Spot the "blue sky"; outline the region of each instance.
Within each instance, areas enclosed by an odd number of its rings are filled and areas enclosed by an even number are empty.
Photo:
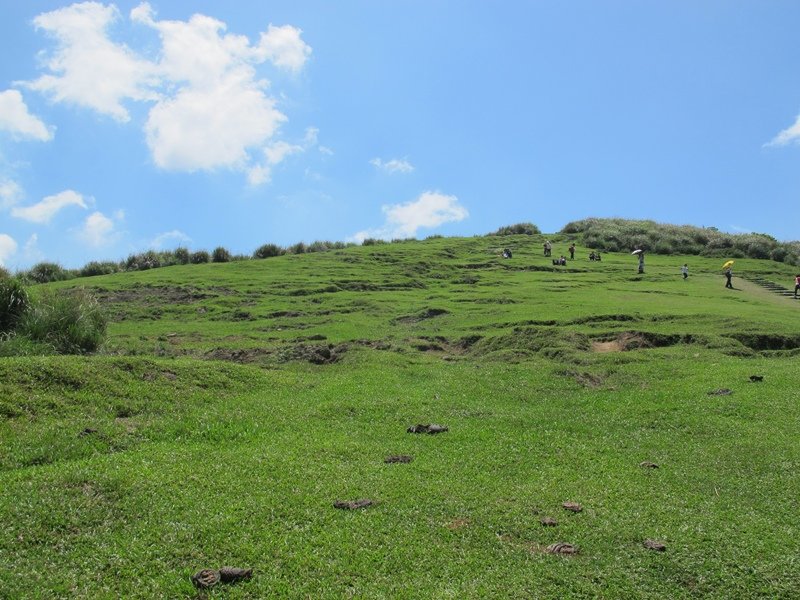
[[[484,234],[504,225],[528,220],[553,233],[569,221],[589,217],[648,218],[670,223],[714,226],[729,232],[766,232],[782,240],[800,239],[800,3],[793,1],[448,1],[177,1],[59,2],[47,0],[0,0],[0,265],[19,270],[45,259],[75,268],[93,260],[115,260],[148,248],[227,249],[248,254],[266,241],[286,245],[299,241]]]

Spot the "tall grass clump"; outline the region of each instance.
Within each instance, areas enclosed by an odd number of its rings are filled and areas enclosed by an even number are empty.
[[[11,276],[10,272],[6,269],[4,267],[0,266],[0,280],[10,278]]]
[[[118,272],[121,269],[117,263],[109,261],[100,262],[96,261],[93,261],[88,263],[79,270],[78,273],[80,277],[87,277],[110,274]]]
[[[193,264],[201,264],[210,262],[210,256],[209,252],[204,250],[200,250],[192,253],[189,261]]]
[[[231,254],[225,247],[220,246],[215,248],[212,252],[211,257],[212,262],[217,263],[223,263],[231,261]]]
[[[178,264],[183,265],[187,265],[190,261],[190,253],[188,249],[184,247],[177,247],[174,252],[175,258]]]
[[[83,290],[66,291],[46,290],[40,294],[20,318],[15,328],[16,335],[53,349],[56,353],[69,354],[84,354],[96,351],[104,341],[107,324],[107,320],[94,297]]]
[[[253,258],[257,259],[261,259],[280,256],[284,254],[285,250],[280,246],[276,244],[271,243],[267,243],[262,245],[253,252]]]
[[[46,283],[70,279],[74,276],[70,272],[57,263],[45,262],[40,262],[32,267],[25,275],[26,278],[35,283]]]
[[[522,234],[527,235],[536,235],[541,234],[540,228],[532,223],[526,222],[522,223],[519,223],[512,225],[500,227],[498,230],[487,235],[495,235],[499,236],[512,235],[518,235]]]
[[[125,271],[130,271],[147,270],[161,267],[161,260],[158,254],[152,250],[147,250],[149,251],[130,255],[123,263]]]
[[[22,317],[27,311],[30,305],[30,299],[23,285],[19,280],[10,278],[4,278],[0,280],[0,333],[6,333],[12,331]]]

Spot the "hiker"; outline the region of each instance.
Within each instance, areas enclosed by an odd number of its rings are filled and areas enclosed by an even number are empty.
[[[544,252],[544,256],[547,256],[545,257],[551,256],[551,249],[552,247],[550,242],[549,241],[545,241],[543,245]]]
[[[563,255],[561,255],[559,260],[560,264],[560,265],[565,266],[567,265],[567,260],[565,256]]]
[[[686,280],[688,277],[688,264],[684,264],[681,268],[681,272],[683,276],[683,280]]]
[[[644,274],[644,250],[640,250],[638,254],[638,273],[640,274]]]
[[[795,279],[795,283],[794,296],[796,299],[798,296],[798,292],[800,289],[800,274],[797,274]]]
[[[573,243],[569,246],[570,260],[574,260],[575,246],[575,244]]]
[[[503,257],[504,258],[508,259],[512,258],[512,253],[510,249],[506,248],[504,248],[502,253]]]
[[[733,289],[732,282],[732,272],[731,267],[729,267],[725,269],[724,274],[726,278],[726,282],[725,287],[731,289]]]
[[[592,251],[589,256],[589,260],[591,261],[595,261],[596,259],[596,255],[594,251]]]

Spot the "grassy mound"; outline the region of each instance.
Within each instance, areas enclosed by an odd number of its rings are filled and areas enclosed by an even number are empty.
[[[796,384],[798,302],[771,292],[739,275],[782,281],[793,275],[786,264],[768,261],[737,259],[733,290],[725,290],[718,258],[649,255],[644,276],[631,255],[607,253],[599,263],[588,261],[586,246],[563,268],[541,255],[544,236],[524,234],[362,246],[255,261],[215,262],[93,277],[91,289],[110,318],[107,342],[101,355],[0,358],[0,590],[12,598],[197,597],[189,577],[201,569],[227,565],[254,569],[252,579],[210,590],[209,598],[309,597],[542,597],[794,597],[797,593],[795,490],[799,489]],[[411,425],[435,423],[449,429],[436,435],[407,433]],[[566,253],[568,238],[551,237],[554,256]],[[367,498],[372,504],[353,511],[342,507]],[[678,266],[689,261],[691,276],[684,282]],[[48,283],[51,289],[69,289],[74,281]],[[565,511],[566,502],[580,503],[582,512]],[[515,258],[500,257],[507,246]]]

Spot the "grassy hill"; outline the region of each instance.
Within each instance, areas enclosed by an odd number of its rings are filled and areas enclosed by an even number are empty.
[[[541,254],[543,235],[434,239],[239,262],[171,267],[49,284],[53,288],[83,286],[94,292],[111,317],[108,341],[98,356],[0,358],[0,598],[189,598],[198,596],[189,579],[200,568],[253,567],[253,579],[208,590],[212,598],[422,598],[515,597],[554,598],[794,598],[800,594],[797,525],[800,454],[797,357],[800,352],[800,301],[776,295],[740,275],[791,285],[794,267],[772,261],[737,259],[733,290],[725,290],[719,258],[647,255],[645,275],[638,275],[634,256],[610,253],[591,263],[583,246],[566,267],[556,267]],[[450,431],[436,435],[406,433],[414,423],[446,425]],[[336,510],[334,501],[366,498],[375,503],[358,511]],[[557,541],[575,545],[579,553],[565,556],[546,552]],[[557,235],[553,255],[567,254],[568,235]],[[384,463],[389,455],[411,455],[410,464]],[[662,553],[643,546],[649,538],[667,545]],[[579,502],[582,512],[565,511],[563,502]],[[691,276],[683,282],[678,267],[688,262]],[[512,260],[499,257],[504,246],[514,251]]]

